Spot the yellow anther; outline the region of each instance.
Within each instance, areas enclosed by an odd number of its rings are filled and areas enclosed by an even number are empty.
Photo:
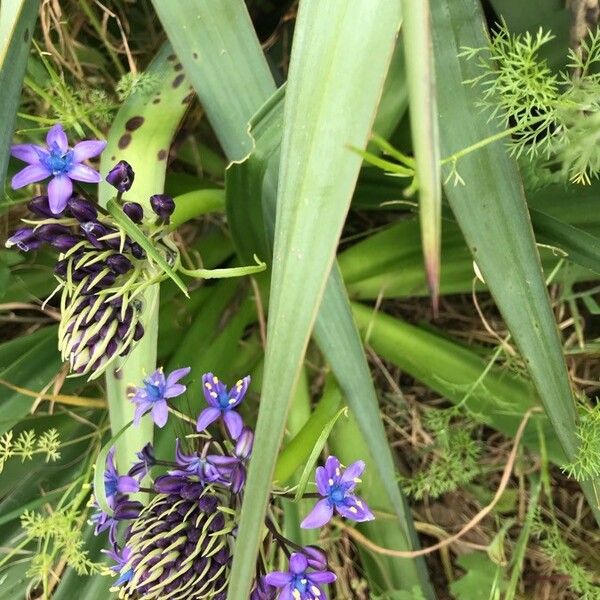
[[[213,391],[214,392],[210,392],[211,397],[216,398],[218,397],[218,394],[217,393]]]
[[[205,382],[205,387],[210,390],[211,388],[212,390],[212,385],[208,382]]]
[[[356,514],[358,511],[356,507],[353,506],[349,508],[350,512],[353,512],[351,513]]]

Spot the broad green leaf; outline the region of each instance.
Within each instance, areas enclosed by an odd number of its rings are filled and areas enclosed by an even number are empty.
[[[251,137],[245,134],[250,118],[275,91],[275,86],[268,66],[252,27],[249,15],[244,3],[237,0],[221,0],[217,3],[204,0],[189,0],[184,3],[171,3],[160,0],[154,0],[153,5],[182,65],[194,88],[229,160],[240,160],[252,150]]]
[[[12,138],[16,114],[19,106],[21,90],[32,36],[36,21],[39,4],[39,0],[13,0],[1,3],[0,12],[0,190],[4,190],[4,184],[10,152],[10,143]]]
[[[449,181],[445,186],[446,195],[475,260],[524,359],[548,416],[568,458],[573,459],[577,452],[576,411],[557,327],[548,297],[516,163],[509,157],[504,143],[498,140],[460,159],[457,166],[465,186],[455,186]],[[482,88],[465,86],[462,82],[477,75],[477,66],[459,59],[460,47],[485,47],[484,21],[479,3],[474,0],[439,0],[432,8],[440,117],[442,155],[448,156],[498,132],[498,125],[476,107]],[[591,482],[583,486],[591,506],[600,521],[600,509]]]
[[[349,151],[348,146],[365,147],[400,19],[399,5],[390,1],[374,4],[331,2],[326,7],[310,0],[301,4],[296,25],[285,105],[268,332],[262,400],[256,432],[257,443],[248,476],[247,497],[253,497],[252,505],[246,502],[242,509],[238,542],[249,552],[234,556],[229,599],[247,598],[254,571],[254,554],[258,547],[271,479],[290,398],[334,258],[335,250],[360,166],[360,158]],[[358,80],[362,81],[359,91],[353,83]]]
[[[438,125],[437,121],[438,117],[435,89],[436,85],[433,58],[430,5],[430,0],[403,0],[404,17],[403,36],[406,59],[406,73],[409,96],[412,142],[416,163],[416,186],[419,192],[419,207],[423,252],[428,284],[432,298],[434,313],[437,313],[439,288],[442,223],[441,218],[442,188]]]

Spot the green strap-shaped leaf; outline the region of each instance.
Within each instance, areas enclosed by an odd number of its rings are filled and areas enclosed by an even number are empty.
[[[416,163],[416,176],[419,195],[419,207],[423,252],[428,284],[432,298],[434,310],[437,314],[439,287],[442,224],[441,219],[442,191],[441,172],[434,69],[431,29],[430,0],[403,0],[403,36],[406,58],[406,72],[409,95],[412,142]]]
[[[337,243],[360,167],[360,158],[349,150],[348,146],[365,147],[400,21],[399,3],[393,2],[330,2],[326,5],[310,0],[301,4],[296,27],[286,97],[279,183],[267,349],[262,399],[256,433],[257,443],[249,472],[246,494],[252,501],[243,505],[238,541],[247,551],[234,556],[229,594],[230,599],[247,599],[254,570],[254,553],[258,545],[276,455],[290,398],[334,258]]]
[[[0,8],[0,190],[4,190],[4,183],[10,152],[10,146],[16,114],[19,104],[22,85],[33,31],[37,17],[39,0],[14,0],[10,2],[3,2]]]
[[[572,459],[577,454],[576,411],[557,328],[548,298],[518,170],[515,161],[508,156],[504,142],[496,142],[460,159],[457,166],[465,186],[455,186],[449,182],[445,187],[447,197],[471,251],[525,361],[549,418],[568,458]],[[498,125],[476,107],[481,88],[465,86],[462,82],[477,75],[477,66],[458,58],[462,46],[481,47],[487,44],[480,4],[475,0],[440,0],[432,4],[432,10],[442,155],[448,156],[498,132]],[[583,486],[592,508],[600,519],[597,499],[591,484]]]

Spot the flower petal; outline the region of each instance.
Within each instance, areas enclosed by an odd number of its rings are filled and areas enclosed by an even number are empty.
[[[134,414],[133,421],[134,426],[139,426],[140,422],[142,416],[149,412],[152,406],[151,402],[139,402],[136,406]]]
[[[202,388],[206,401],[210,406],[217,407],[219,406],[218,399],[218,394],[227,389],[213,373],[209,372],[204,374],[202,377]]]
[[[336,480],[341,476],[341,468],[340,462],[338,458],[334,456],[329,456],[326,461],[325,465],[325,469],[329,478]]]
[[[61,124],[57,123],[48,131],[46,139],[47,145],[51,150],[55,144],[62,153],[66,153],[68,149],[68,140],[63,128]]]
[[[139,491],[139,484],[133,477],[127,476],[119,476],[117,483],[117,488],[119,492],[124,493],[134,493]]]
[[[48,183],[48,192],[49,204],[51,211],[55,214],[61,213],[65,209],[68,200],[72,194],[73,190],[73,186],[71,180],[65,175],[57,175]]]
[[[42,147],[32,144],[19,144],[11,146],[11,155],[16,158],[30,164],[40,164],[40,154],[46,154],[46,151]]]
[[[167,377],[166,382],[166,386],[168,387],[175,384],[182,378],[189,374],[191,370],[191,367],[186,367],[178,369],[171,372]]]
[[[72,179],[79,181],[91,183],[97,183],[102,181],[102,177],[97,171],[86,165],[80,163],[78,164],[73,164],[70,168],[67,174]]]
[[[164,398],[173,398],[182,395],[187,389],[185,385],[175,383],[167,387],[164,393]]]
[[[329,571],[319,571],[308,574],[308,578],[311,583],[315,583],[319,585],[324,584],[328,584],[336,581],[337,577],[333,572]]]
[[[103,151],[107,144],[106,141],[94,140],[85,140],[78,143],[73,147],[73,158],[74,162],[78,163],[82,161],[99,155]]]
[[[347,495],[344,499],[343,503],[336,504],[336,508],[337,512],[346,518],[359,522],[369,521],[374,520],[374,516],[362,498],[354,495]]]
[[[341,478],[341,483],[348,483],[352,484],[351,487],[347,488],[348,490],[352,490],[356,484],[360,483],[360,477],[365,469],[365,465],[364,461],[360,460],[353,463],[346,468]]]
[[[229,407],[233,408],[239,405],[244,398],[248,387],[250,382],[250,376],[247,376],[242,379],[236,382],[229,392]]]
[[[226,410],[223,417],[228,431],[233,440],[237,440],[241,433],[244,426],[243,419],[236,411],[232,410]]]
[[[301,528],[306,529],[320,528],[330,521],[333,515],[333,509],[328,500],[324,499],[318,502],[313,509],[301,523]]]
[[[327,496],[329,492],[329,478],[326,469],[323,467],[318,467],[316,470],[315,479],[317,486],[318,492],[323,496]]]
[[[289,561],[289,571],[295,575],[298,575],[304,573],[308,567],[308,562],[306,556],[302,553],[297,552],[292,554]]]
[[[16,190],[32,183],[38,182],[44,180],[52,173],[40,164],[35,165],[29,165],[14,175],[11,181],[12,188]]]
[[[210,407],[203,410],[200,414],[197,421],[196,430],[200,432],[204,430],[212,423],[220,417],[221,411],[214,407]]]
[[[152,409],[152,417],[156,425],[161,428],[165,425],[168,419],[168,406],[166,400],[160,400],[155,402]]]
[[[265,578],[266,583],[274,587],[284,587],[289,584],[292,580],[292,575],[288,572],[275,571],[267,574]]]

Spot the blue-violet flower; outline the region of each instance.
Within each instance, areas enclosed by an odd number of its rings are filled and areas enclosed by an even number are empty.
[[[67,136],[61,124],[57,124],[48,131],[46,139],[46,147],[33,144],[19,144],[11,146],[11,155],[29,164],[13,176],[11,184],[14,190],[52,177],[48,185],[49,206],[53,214],[57,215],[64,210],[73,191],[72,180],[98,184],[102,179],[99,173],[82,162],[85,160],[97,156],[104,150],[107,142],[98,140],[88,140],[77,143],[73,148],[69,148]]]
[[[167,399],[177,397],[185,392],[186,386],[177,382],[191,371],[190,367],[186,367],[175,370],[166,377],[161,367],[144,380],[143,385],[134,389],[136,390],[129,395],[130,399],[136,406],[133,420],[135,425],[138,425],[142,416],[151,411],[153,420],[156,425],[161,428],[166,424],[168,417],[168,410]]]
[[[204,396],[209,406],[200,413],[196,427],[197,431],[203,431],[213,422],[222,417],[232,439],[237,440],[243,430],[243,421],[240,415],[234,410],[243,400],[250,382],[250,375],[237,381],[230,391],[213,373],[205,373],[202,378]]]
[[[333,456],[329,456],[324,467],[316,468],[316,481],[318,492],[323,497],[303,521],[300,526],[306,529],[322,527],[332,518],[334,510],[344,517],[360,522],[373,520],[374,516],[361,498],[353,493],[356,486],[361,481],[360,476],[364,470],[366,464],[362,461],[357,461],[346,468],[342,468],[339,460]]]

